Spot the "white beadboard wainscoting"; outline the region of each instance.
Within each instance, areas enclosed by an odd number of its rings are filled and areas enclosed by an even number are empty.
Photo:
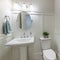
[[[12,57],[11,53],[12,53],[11,47],[6,46],[5,44],[12,39],[12,35],[8,34],[10,35],[6,35],[0,34],[0,60],[12,60],[11,57],[12,59],[11,55]]]
[[[55,32],[54,37],[54,49],[57,55],[58,59],[59,60],[60,60],[60,32],[56,31],[58,32]]]

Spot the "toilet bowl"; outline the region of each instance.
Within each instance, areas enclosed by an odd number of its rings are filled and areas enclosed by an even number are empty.
[[[43,50],[43,56],[44,60],[56,60],[56,56],[55,52],[51,49],[46,49],[48,50]]]
[[[41,47],[43,54],[43,59],[46,60],[57,60],[56,54],[51,48],[51,38],[40,38],[41,42]]]

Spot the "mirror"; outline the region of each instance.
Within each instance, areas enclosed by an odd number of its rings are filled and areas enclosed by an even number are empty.
[[[32,24],[32,22],[30,14],[25,11],[21,11],[23,12],[20,12],[19,16],[20,14],[20,28],[23,29],[30,29]]]

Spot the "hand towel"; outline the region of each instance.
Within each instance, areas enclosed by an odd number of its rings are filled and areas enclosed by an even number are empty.
[[[3,23],[3,34],[7,34],[6,35],[10,33],[11,29],[11,28],[10,24],[8,20],[7,19],[5,23]]]

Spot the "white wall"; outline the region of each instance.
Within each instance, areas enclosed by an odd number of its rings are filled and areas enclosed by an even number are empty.
[[[54,42],[55,42],[55,47],[54,47],[58,55],[58,57],[60,58],[60,6],[59,6],[60,5],[60,0],[55,0],[55,39]],[[60,60],[60,59],[59,60]]]
[[[2,27],[4,20],[5,15],[7,15],[11,17],[11,10],[10,12],[11,8],[11,4],[10,0],[0,0],[0,60],[10,60],[11,56],[10,58],[11,53],[11,49],[10,48],[5,46],[5,43],[8,41],[6,40],[11,38],[8,36],[8,37],[2,34]]]
[[[54,11],[54,0],[32,0],[33,4],[37,7],[37,11],[47,13],[53,13]]]

